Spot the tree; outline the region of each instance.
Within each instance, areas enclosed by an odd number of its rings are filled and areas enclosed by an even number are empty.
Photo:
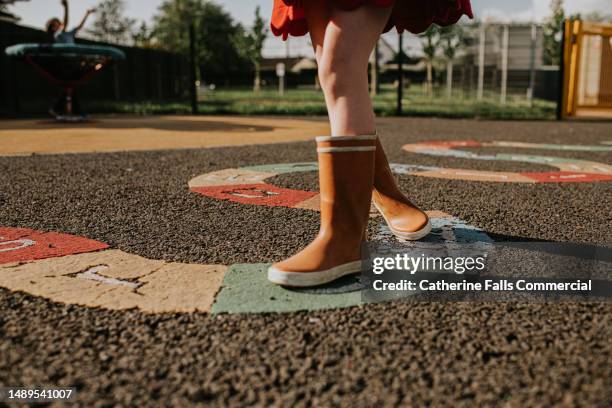
[[[260,13],[260,7],[257,5],[255,12],[255,19],[252,27],[246,34],[242,45],[243,51],[246,56],[253,65],[254,71],[254,83],[253,88],[254,92],[259,92],[261,89],[261,69],[262,53],[264,45],[268,32],[267,23],[265,19],[263,19]]]
[[[456,57],[457,52],[463,44],[464,35],[462,27],[459,25],[450,26],[439,28],[440,43],[444,57],[446,61],[447,79],[447,96],[450,100],[452,96],[453,72],[454,66],[454,60]]]
[[[21,20],[18,16],[12,14],[10,7],[14,2],[14,0],[0,0],[0,11],[4,16],[4,18],[15,23]]]
[[[162,48],[187,55],[189,50],[189,38],[188,31],[190,23],[194,25],[196,33],[197,59],[200,70],[200,78],[209,77],[209,78],[226,79],[234,73],[248,71],[250,65],[240,49],[240,44],[243,40],[245,33],[244,29],[241,25],[234,22],[230,14],[217,4],[207,0],[165,0],[160,6],[154,20],[153,34],[157,45]],[[207,75],[203,75],[205,70]]]
[[[138,47],[145,48],[149,48],[153,47],[153,34],[151,29],[147,26],[146,22],[143,21],[137,30],[133,32],[132,36],[133,44]]]
[[[579,13],[571,16],[570,15],[570,19],[577,19],[591,22],[602,23],[612,23],[612,14],[604,14],[598,11],[593,11],[584,15],[584,16]]]
[[[561,41],[563,34],[563,23],[565,19],[565,13],[563,7],[563,0],[551,0],[550,6],[551,14],[546,20],[543,31],[544,39],[543,61],[545,65],[559,65],[561,56]]]
[[[127,44],[132,37],[133,28],[136,22],[135,20],[125,17],[125,0],[103,0],[98,5],[96,9],[96,18],[88,32],[92,36],[99,41],[118,44]]]
[[[426,63],[427,71],[427,95],[432,98],[433,95],[433,63],[437,53],[440,42],[439,36],[440,30],[437,26],[433,25],[421,35],[422,39],[422,44],[424,59]]]

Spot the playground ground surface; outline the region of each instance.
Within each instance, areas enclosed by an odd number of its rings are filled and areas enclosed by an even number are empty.
[[[0,121],[0,386],[73,386],[79,406],[295,405],[336,406],[608,406],[612,384],[611,308],[608,302],[513,303],[493,302],[442,303],[414,301],[362,304],[350,293],[303,293],[272,287],[262,279],[266,264],[294,253],[317,233],[317,176],[311,163],[317,160],[312,138],[327,132],[324,118],[222,117],[100,117],[86,125],[59,125],[43,120]],[[529,239],[602,245],[612,242],[610,211],[612,203],[612,124],[601,122],[514,122],[405,118],[381,118],[378,129],[403,190],[431,215],[447,240],[465,231],[499,241]],[[380,236],[380,219],[372,218],[368,229],[373,240]]]

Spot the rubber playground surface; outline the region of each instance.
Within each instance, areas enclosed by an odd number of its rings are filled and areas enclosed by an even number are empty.
[[[266,265],[291,255],[313,238],[318,229],[318,193],[314,137],[328,131],[323,119],[204,117],[168,117],[152,118],[102,117],[88,124],[62,126],[45,121],[0,121],[0,386],[77,386],[77,403],[82,406],[292,405],[341,406],[608,406],[612,387],[611,304],[591,302],[531,303],[442,303],[407,301],[363,305],[357,283],[349,279],[323,289],[289,290],[266,283]],[[612,243],[612,125],[608,123],[493,122],[402,118],[380,119],[379,134],[403,190],[431,215],[435,230],[427,242],[444,243],[525,240],[603,244]],[[375,212],[368,227],[370,240],[382,241],[393,239]]]

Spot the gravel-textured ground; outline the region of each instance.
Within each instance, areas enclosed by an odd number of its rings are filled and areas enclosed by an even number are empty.
[[[135,312],[112,312],[53,304],[26,296],[0,291],[1,324],[0,363],[0,384],[51,384],[78,387],[78,399],[81,406],[187,406],[193,402],[205,405],[318,406],[393,406],[400,402],[407,406],[568,406],[605,407],[611,384],[610,307],[602,304],[499,304],[407,303],[323,312],[267,316],[145,315]]]
[[[374,305],[343,310],[268,316],[146,315],[136,312],[113,312],[57,304],[0,289],[0,385],[77,385],[80,406],[185,405],[192,403],[245,406],[249,404],[370,406],[376,403],[447,406],[557,406],[609,406],[611,384],[610,304],[459,304],[413,303]],[[204,263],[265,262],[283,258],[302,246],[317,231],[317,213],[285,208],[252,207],[217,201],[189,193],[186,182],[196,175],[225,168],[259,164],[316,160],[312,143],[202,150],[0,158],[0,225],[60,231],[102,240],[115,248],[156,259]],[[612,183],[544,184],[502,184],[401,177],[401,186],[425,209],[446,211],[488,231],[497,238],[526,237],[560,241],[612,243]],[[547,171],[547,166],[507,162],[490,162],[421,156],[400,151],[402,144],[431,139],[461,139],[523,141],[542,143],[593,144],[612,139],[612,125],[605,123],[483,122],[413,119],[382,119],[380,129],[392,162],[505,171]],[[274,184],[316,190],[316,174],[276,176]],[[532,150],[519,153],[571,157],[611,163],[611,153],[578,153]],[[502,152],[508,149],[489,149],[479,151]]]

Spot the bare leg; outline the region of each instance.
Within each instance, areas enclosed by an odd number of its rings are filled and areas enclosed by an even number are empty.
[[[391,13],[391,7],[382,8],[370,6],[364,6],[352,11],[345,11],[329,6],[324,2],[315,0],[305,2],[306,14],[318,64],[319,79],[325,96],[333,136],[349,136],[375,133],[375,119],[369,92],[367,70],[369,57]]]
[[[389,16],[390,8],[362,7],[352,12],[341,11],[334,8],[329,9],[322,0],[307,1],[310,17],[309,24],[318,58],[319,75],[329,112],[333,137],[324,137],[317,140],[321,205],[321,223],[318,236],[303,250],[286,260],[272,265],[268,270],[268,279],[275,283],[292,286],[311,286],[329,282],[347,274],[358,273],[361,269],[361,245],[368,220],[373,187],[376,144],[374,117],[368,91],[367,68],[369,55]]]
[[[306,16],[318,66],[320,82],[324,92],[333,136],[345,136],[375,134],[375,118],[368,88],[367,70],[369,57],[389,17],[392,8],[361,7],[354,11],[346,12],[333,8],[325,0],[310,0],[305,3]],[[426,214],[412,203],[399,189],[390,170],[384,150],[379,142],[376,155],[373,201],[397,236],[408,240],[415,232],[423,231],[429,220]]]

